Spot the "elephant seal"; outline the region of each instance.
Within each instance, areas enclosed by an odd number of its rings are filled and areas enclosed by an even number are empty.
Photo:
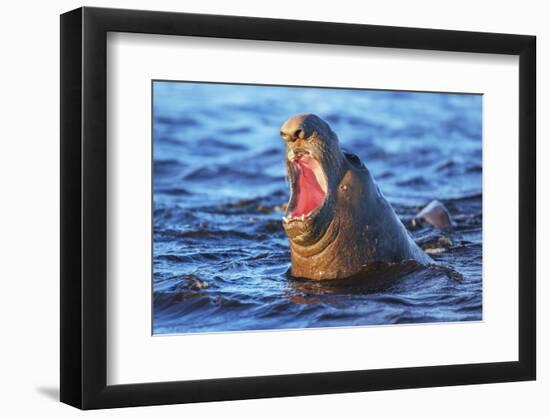
[[[283,219],[283,227],[289,238],[291,253],[291,276],[319,280],[346,278],[358,273],[367,266],[376,262],[397,262],[413,260],[421,264],[430,264],[432,259],[418,247],[384,196],[367,168],[356,155],[341,150],[337,136],[326,122],[311,113],[293,116],[282,125],[280,133],[286,144],[286,164],[291,194],[287,210]]]

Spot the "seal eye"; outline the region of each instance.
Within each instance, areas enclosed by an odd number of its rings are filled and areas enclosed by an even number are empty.
[[[304,131],[302,129],[298,128],[294,133],[293,136],[295,140],[299,138],[304,138]]]

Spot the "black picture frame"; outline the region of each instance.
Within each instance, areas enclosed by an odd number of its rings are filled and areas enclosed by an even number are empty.
[[[83,7],[61,15],[61,306],[60,310],[61,328],[61,401],[82,409],[87,409],[275,397],[532,380],[536,378],[536,108],[536,38],[532,36],[273,19]],[[106,41],[108,32],[122,32],[328,44],[517,55],[519,59],[519,294],[519,361],[505,362],[299,374],[119,385],[107,385],[106,301],[107,295],[107,182]]]

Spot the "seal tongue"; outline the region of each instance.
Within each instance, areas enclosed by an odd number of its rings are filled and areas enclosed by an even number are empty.
[[[303,215],[308,215],[311,211],[320,206],[323,202],[325,197],[325,193],[319,181],[322,177],[320,165],[315,159],[308,157],[303,157],[294,161],[294,166],[296,169],[297,180],[295,184],[295,191],[296,195],[294,207],[291,213],[291,217],[300,217]]]

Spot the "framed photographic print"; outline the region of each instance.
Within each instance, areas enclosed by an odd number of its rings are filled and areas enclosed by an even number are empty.
[[[85,409],[531,380],[536,376],[535,257],[535,38],[531,36],[114,9],[82,8],[61,15],[61,401]]]

